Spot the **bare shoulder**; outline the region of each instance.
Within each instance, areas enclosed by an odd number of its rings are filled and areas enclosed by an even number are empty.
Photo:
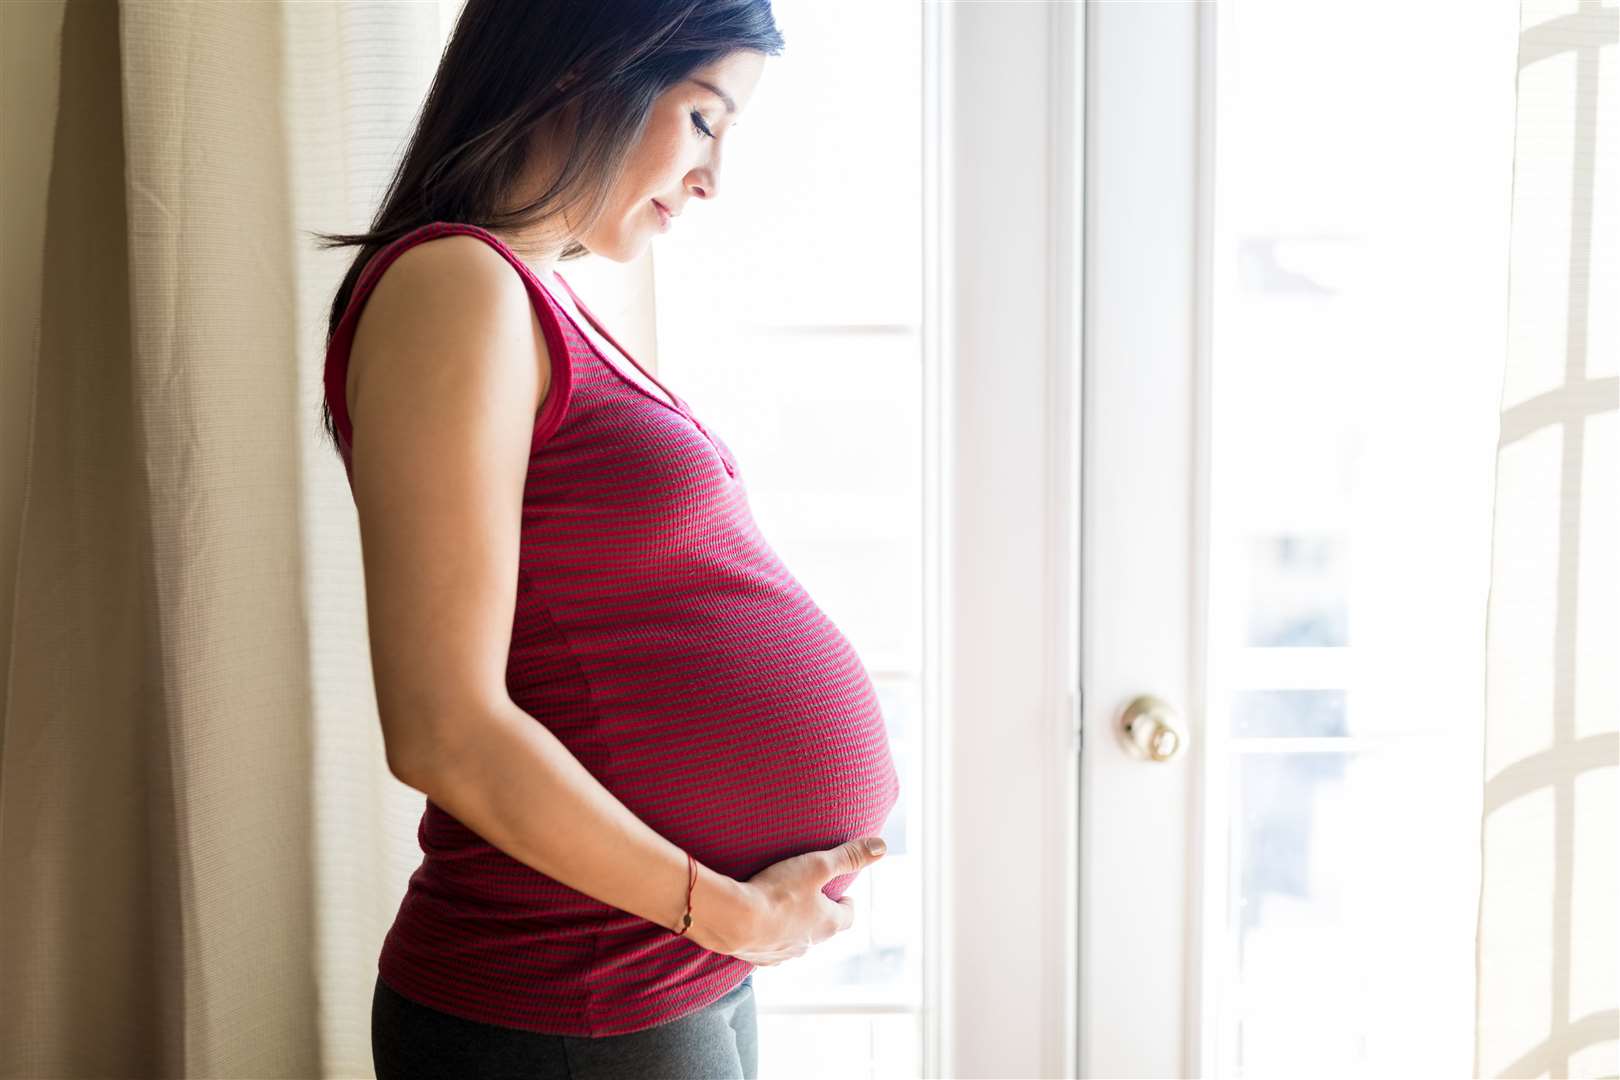
[[[361,541],[372,665],[388,760],[398,777],[423,775],[480,725],[493,723],[502,715],[521,556],[523,512],[540,389],[536,357],[546,356],[523,273],[475,235],[455,234],[424,241],[399,253],[378,279],[355,332],[359,379],[350,389],[353,425],[352,484]]]
[[[533,402],[532,415],[544,400],[550,379],[550,357],[537,313],[521,273],[498,251],[480,237],[458,232],[421,241],[397,255],[376,282],[357,320],[346,375],[346,397],[353,417],[375,369],[388,368],[392,379],[427,374],[415,367],[426,363],[444,375],[448,366],[471,377],[503,380],[506,392]],[[444,365],[445,357],[456,357],[458,364]]]

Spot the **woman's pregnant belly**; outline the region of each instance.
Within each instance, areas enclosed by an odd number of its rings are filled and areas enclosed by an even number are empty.
[[[899,798],[898,779],[877,694],[854,648],[780,563],[768,554],[707,569],[703,588],[650,590],[639,600],[640,618],[606,625],[577,610],[529,644],[548,660],[508,666],[513,700],[547,725],[599,781],[648,825],[710,868],[742,881],[781,859],[879,833]],[[842,896],[855,875],[839,875],[823,888],[831,900]]]
[[[661,672],[620,691],[618,716],[628,718],[599,749],[604,785],[653,828],[711,868],[743,881],[781,859],[880,832],[898,798],[898,780],[878,697],[863,665],[842,633],[806,598],[799,598],[763,631],[749,634],[704,633],[687,639],[702,643],[661,666]],[[853,878],[846,874],[829,882],[824,891],[836,900]]]

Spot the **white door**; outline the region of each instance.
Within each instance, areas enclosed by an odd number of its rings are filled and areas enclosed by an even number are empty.
[[[1086,4],[1080,663],[1084,737],[1080,768],[1078,1070],[1080,1076],[1366,1076],[1471,1074],[1484,632],[1492,473],[1504,338],[1517,3],[1374,5],[1225,0],[1214,3]],[[1144,714],[1135,751],[1121,729],[1126,707],[1146,694],[1170,711]]]

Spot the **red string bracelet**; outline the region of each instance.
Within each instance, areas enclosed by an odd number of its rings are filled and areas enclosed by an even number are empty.
[[[695,859],[688,853],[690,875],[687,894],[686,912],[683,917],[682,928],[678,931],[671,931],[674,936],[683,936],[690,927],[692,920],[691,912],[692,894],[697,878]]]

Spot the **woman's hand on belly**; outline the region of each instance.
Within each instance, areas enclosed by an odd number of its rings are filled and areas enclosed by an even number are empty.
[[[758,966],[772,966],[804,954],[810,948],[854,924],[853,898],[828,899],[822,888],[835,877],[854,874],[877,861],[885,851],[881,838],[872,837],[794,856],[771,865],[743,883],[754,913],[741,938],[741,946],[726,952]]]

